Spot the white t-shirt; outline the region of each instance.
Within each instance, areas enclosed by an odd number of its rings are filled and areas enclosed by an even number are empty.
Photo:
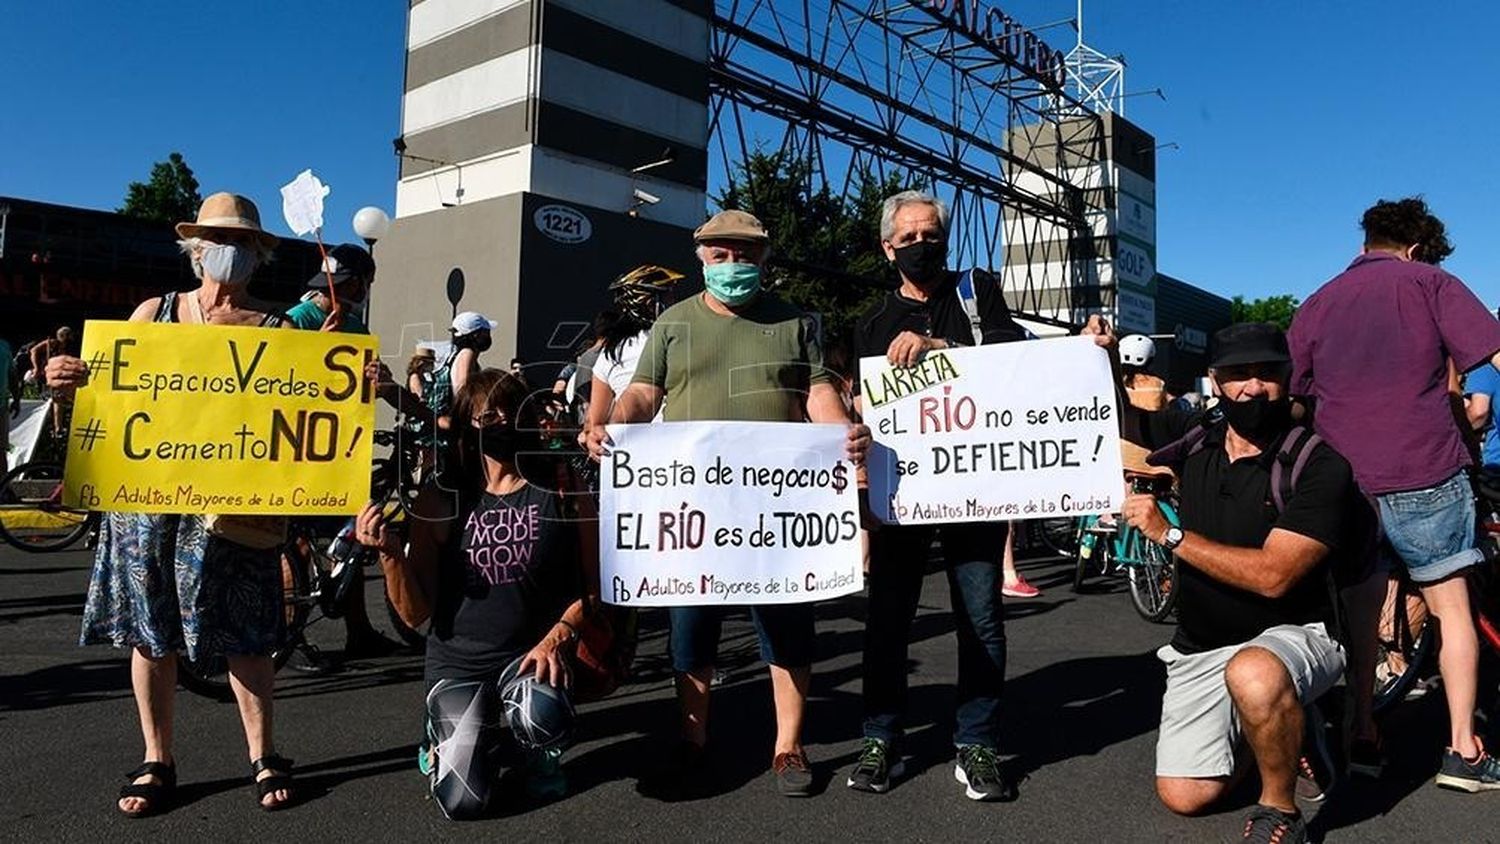
[[[618,349],[618,360],[602,350],[595,364],[594,375],[608,384],[617,399],[622,395],[631,382],[646,342],[649,332],[643,331],[623,342]]]
[[[618,349],[618,363],[612,356],[601,350],[593,370],[594,377],[608,384],[617,401],[631,383],[649,334],[649,330],[643,331],[623,342]],[[665,405],[664,402],[652,421],[659,421],[662,417]]]

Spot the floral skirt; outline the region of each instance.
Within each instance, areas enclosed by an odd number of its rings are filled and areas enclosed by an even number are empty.
[[[200,660],[219,655],[268,655],[281,643],[283,622],[282,604],[283,584],[278,549],[254,550],[207,533],[200,516],[108,513],[103,519],[83,620],[80,643],[142,648],[156,658],[185,649],[191,659]]]

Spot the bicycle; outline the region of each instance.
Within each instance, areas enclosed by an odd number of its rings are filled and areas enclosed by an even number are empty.
[[[376,561],[373,551],[354,541],[352,517],[330,538],[320,517],[294,517],[289,520],[288,534],[278,553],[283,583],[283,632],[280,646],[270,654],[275,670],[279,671],[305,641],[306,631],[320,619],[339,619],[358,571]],[[371,484],[372,500],[383,501],[389,522],[399,528],[419,489],[414,475],[420,466],[420,437],[397,426],[396,430],[374,432],[375,445],[391,448],[390,455],[372,460]],[[202,660],[189,659],[185,651],[179,653],[179,683],[189,691],[221,701],[232,700],[227,661],[222,655]],[[398,636],[415,648],[426,642],[424,634],[405,625],[386,598],[387,612]]]
[[[1177,562],[1175,556],[1132,526],[1118,521],[1112,524],[1102,523],[1100,516],[1087,516],[1077,520],[1077,546],[1073,590],[1080,592],[1091,568],[1096,568],[1101,575],[1124,572],[1128,580],[1132,602],[1137,612],[1147,621],[1165,623],[1176,606]],[[1160,479],[1144,476],[1130,476],[1132,492],[1156,494],[1158,508],[1171,525],[1181,524],[1170,490],[1162,489]]]
[[[92,539],[97,536],[100,513],[65,506],[63,502],[63,464],[49,460],[33,460],[16,466],[0,478],[0,539],[18,549],[32,553],[44,553],[63,550],[88,537],[88,547],[92,547]]]

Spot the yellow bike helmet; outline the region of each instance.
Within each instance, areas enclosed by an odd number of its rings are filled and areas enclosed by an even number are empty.
[[[616,307],[624,313],[647,324],[655,320],[661,309],[661,297],[685,277],[682,273],[656,265],[641,265],[620,276],[609,285],[608,290],[612,293]]]

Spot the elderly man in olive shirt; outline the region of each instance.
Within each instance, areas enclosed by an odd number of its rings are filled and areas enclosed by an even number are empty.
[[[705,292],[665,310],[653,326],[633,381],[617,401],[611,423],[650,422],[665,400],[664,421],[746,421],[850,423],[832,373],[824,368],[816,325],[808,314],[761,289],[761,272],[769,252],[769,238],[759,220],[745,212],[730,210],[715,215],[693,234],[705,278]],[[780,791],[788,796],[807,796],[813,779],[801,743],[801,729],[814,653],[814,617],[811,603],[751,607],[763,657],[770,667],[777,722],[772,768]],[[699,766],[706,741],[710,689],[724,608],[678,607],[670,609],[672,656],[682,714],[682,742],[668,776],[673,785],[691,787],[701,781]],[[871,441],[867,426],[851,424],[848,441],[850,457],[861,463]],[[603,432],[596,432],[589,445],[596,456],[602,453]]]

